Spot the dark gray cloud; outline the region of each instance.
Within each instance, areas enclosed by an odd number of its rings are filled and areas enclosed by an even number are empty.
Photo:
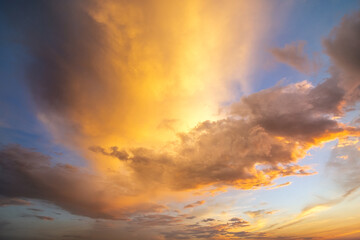
[[[4,196],[10,199],[21,197],[45,200],[53,203],[72,213],[95,218],[114,218],[119,219],[126,218],[125,215],[129,214],[133,211],[157,211],[162,206],[146,203],[138,205],[133,209],[129,208],[125,210],[119,209],[116,211],[106,211],[103,206],[110,206],[116,197],[122,196],[125,197],[129,192],[126,193],[121,190],[121,182],[117,182],[113,179],[109,179],[85,171],[69,164],[58,164],[52,165],[50,161],[50,157],[18,145],[10,145],[3,147],[0,151],[0,195]],[[15,203],[19,203],[19,201],[7,200],[4,204]],[[108,188],[112,189],[110,192]]]
[[[86,133],[86,124],[79,123],[76,119],[82,116],[92,120],[97,119],[104,123],[106,119],[105,114],[99,114],[104,111],[104,102],[114,102],[113,97],[117,95],[104,79],[104,72],[108,65],[105,60],[104,52],[109,52],[109,44],[106,39],[103,25],[99,23],[89,14],[88,9],[96,7],[96,1],[80,1],[76,0],[52,1],[37,0],[32,2],[22,0],[2,1],[1,13],[12,30],[7,36],[9,42],[20,44],[25,48],[27,53],[30,57],[22,60],[26,63],[26,83],[33,99],[34,105],[38,115],[48,126],[51,131],[61,140],[73,132],[72,140]],[[119,55],[117,60],[122,61],[127,56]],[[124,34],[124,41],[128,37]],[[99,61],[105,65],[100,66]],[[92,113],[88,109],[94,109]]]
[[[94,176],[80,172],[77,168],[70,165],[59,164],[51,167],[50,157],[28,149],[23,148],[17,145],[3,147],[0,152],[0,168],[2,173],[0,177],[0,194],[10,197],[26,197],[47,200],[73,212],[79,214],[89,214],[95,217],[105,216],[105,214],[88,212],[88,210],[101,208],[101,202],[95,199],[90,201],[84,200],[87,198],[86,189],[84,184],[88,183]]]
[[[211,222],[216,220],[213,218],[205,218],[207,219],[203,219],[202,222]]]
[[[101,92],[102,87],[96,82],[96,77],[99,76],[95,66],[90,62],[85,60],[94,58],[96,53],[97,57],[101,57],[102,48],[94,48],[94,46],[103,46],[102,33],[101,26],[93,20],[85,10],[87,6],[94,4],[93,1],[81,2],[83,1],[45,1],[39,0],[31,3],[27,1],[18,0],[14,1],[4,1],[3,12],[8,22],[14,29],[14,40],[24,45],[28,50],[30,55],[34,56],[28,69],[28,85],[31,89],[37,103],[49,111],[60,111],[65,114],[69,114],[67,111],[72,103],[71,95],[84,91],[97,95]],[[75,79],[79,79],[77,83],[70,82]],[[82,84],[85,79],[87,84]],[[98,87],[95,92],[94,86]],[[90,74],[88,70],[93,69]],[[70,78],[76,76],[76,78]]]
[[[360,47],[358,40],[360,37],[360,12],[355,12],[354,14],[347,15],[343,18],[341,23],[332,30],[329,37],[325,39],[323,43],[325,47],[326,52],[330,57],[334,66],[338,72],[338,76],[341,80],[339,82],[346,91],[347,101],[351,103],[358,100],[360,96]]]
[[[241,117],[261,126],[266,132],[292,140],[311,143],[331,132],[336,133],[345,130],[343,126],[331,118],[333,116],[338,116],[342,111],[343,90],[337,87],[337,85],[332,83],[333,79],[328,79],[323,83],[315,87],[306,81],[283,87],[279,86],[258,92],[243,98],[240,102],[236,103],[232,106],[232,111],[233,115]]]

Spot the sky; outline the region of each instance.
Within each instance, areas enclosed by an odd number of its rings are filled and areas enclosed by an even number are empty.
[[[137,240],[222,239],[307,240],[313,239],[360,240],[360,113],[360,2],[351,0],[288,0],[227,0],[223,1],[209,0],[57,0],[38,1],[2,0],[0,7],[0,238],[8,240],[97,240]]]

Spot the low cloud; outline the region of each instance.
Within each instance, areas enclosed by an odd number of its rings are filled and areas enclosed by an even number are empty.
[[[28,210],[36,212],[42,212],[43,210],[42,209],[32,208],[28,208]]]
[[[23,199],[18,198],[14,198],[4,197],[0,195],[0,207],[10,206],[12,205],[23,206],[27,206],[31,205],[31,202],[28,201]]]
[[[270,190],[271,190],[283,187],[288,186],[292,184],[292,182],[284,182],[286,183],[279,184],[272,187],[266,188]]]
[[[209,185],[220,186],[232,186],[243,189],[249,189],[272,185],[274,180],[280,177],[295,175],[300,177],[316,173],[307,166],[301,166],[297,164],[298,160],[304,157],[309,149],[322,143],[347,136],[357,136],[360,132],[358,128],[340,123],[334,117],[341,116],[344,112],[344,89],[335,83],[340,79],[330,78],[317,86],[313,86],[306,81],[286,86],[278,86],[243,97],[240,101],[230,106],[230,115],[227,119],[203,122],[189,132],[179,134],[179,141],[170,145],[166,149],[160,150],[145,148],[138,148],[120,149],[113,147],[108,150],[99,146],[89,148],[93,152],[118,159],[123,162],[125,167],[132,175],[136,184],[145,188],[169,188],[173,190],[180,190],[193,189]]]
[[[7,197],[7,201],[3,200],[3,204],[26,204],[29,202],[16,200],[18,197],[22,197],[45,200],[53,203],[74,214],[97,218],[126,219],[128,215],[134,212],[157,212],[165,207],[144,201],[137,202],[137,198],[131,196],[135,193],[130,193],[127,188],[123,191],[121,179],[113,179],[91,173],[71,165],[65,164],[60,164],[52,165],[50,161],[50,157],[26,148],[16,145],[4,146],[0,151],[0,169],[2,174],[0,176],[0,194]],[[129,201],[130,198],[134,203],[129,206],[121,201]],[[127,206],[126,210],[121,209],[125,206]],[[125,185],[129,188],[129,183]]]
[[[151,227],[156,226],[170,226],[174,224],[176,224],[183,221],[184,220],[180,217],[178,216],[173,216],[161,214],[148,214],[150,215],[138,216],[131,220],[131,224],[135,224],[135,226]]]
[[[360,142],[358,137],[348,137],[343,139],[340,139],[338,143],[332,150],[330,158],[326,165],[326,169],[325,170],[329,180],[332,180],[336,187],[343,192],[342,196],[336,199],[329,201],[330,205],[332,203],[336,204],[346,199],[360,188],[360,177],[357,171],[360,167]]]
[[[189,204],[183,207],[186,208],[193,208],[204,204],[206,202],[203,200],[199,201],[197,201],[193,203]]]
[[[46,216],[44,216],[36,215],[35,217],[39,219],[49,221],[53,221],[54,219],[54,218]]]
[[[32,218],[36,218],[42,220],[48,221],[52,221],[56,219],[53,218],[48,216],[39,215],[29,214],[24,214],[20,217],[28,218],[28,217]]]
[[[205,218],[207,219],[203,219],[202,222],[212,222],[216,220],[213,218]]]
[[[232,218],[227,223],[217,224],[211,223],[215,220],[213,218],[209,221],[202,221],[205,225],[197,223],[190,225],[182,225],[180,230],[176,230],[162,233],[167,239],[211,239],[226,238],[240,237],[259,236],[259,234],[242,231],[236,231],[233,229],[238,228],[250,226],[248,222],[242,219],[238,218]]]
[[[277,212],[278,211],[272,210],[274,211],[270,211],[262,209],[261,210],[251,211],[247,211],[243,213],[247,214],[249,217],[253,218],[264,217],[264,216],[273,214]]]

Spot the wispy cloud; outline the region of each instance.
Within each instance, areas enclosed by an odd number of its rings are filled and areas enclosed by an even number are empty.
[[[313,59],[308,58],[308,57],[304,51],[304,47],[306,43],[305,41],[297,41],[299,42],[294,42],[290,44],[285,45],[283,48],[272,48],[270,51],[277,61],[287,64],[292,67],[301,72],[306,74],[310,74],[316,72],[320,67],[319,59],[318,59],[316,55],[314,55]]]
[[[193,208],[204,204],[206,202],[203,200],[199,201],[197,201],[193,203],[189,204],[183,207],[186,208]]]
[[[56,220],[52,217],[41,215],[27,214],[24,214],[20,216],[26,218],[31,217],[36,218],[41,220],[50,221]]]
[[[28,201],[23,199],[17,198],[13,198],[5,197],[0,195],[0,207],[15,205],[22,206],[20,205],[26,206],[31,205],[31,202]]]
[[[270,187],[266,188],[270,190],[271,190],[283,187],[288,186],[292,184],[292,182],[287,182],[280,184]]]
[[[272,210],[270,211],[262,209],[261,210],[251,211],[247,211],[243,213],[247,214],[249,217],[254,218],[263,217],[267,215],[271,215],[277,212],[276,210]]]

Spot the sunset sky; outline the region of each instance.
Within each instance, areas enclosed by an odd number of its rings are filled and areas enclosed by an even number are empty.
[[[1,0],[0,8],[0,240],[155,240],[212,239],[314,240],[319,239],[360,240],[360,1],[345,0],[119,0]]]

